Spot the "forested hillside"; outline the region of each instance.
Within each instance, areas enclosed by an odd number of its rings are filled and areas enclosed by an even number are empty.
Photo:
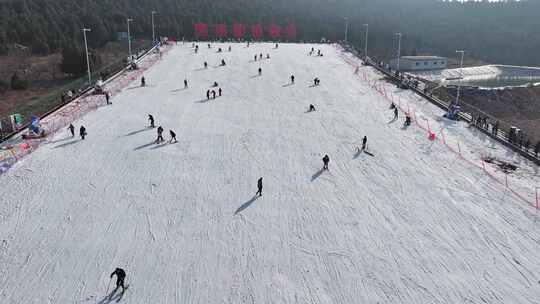
[[[528,1],[491,3],[486,1],[461,3],[430,0],[231,0],[224,1],[208,0],[189,1],[184,0],[0,0],[0,52],[5,52],[9,43],[17,43],[31,47],[34,54],[47,54],[69,46],[81,46],[82,40],[81,27],[90,27],[89,44],[94,48],[102,46],[108,41],[116,39],[116,32],[126,32],[126,17],[133,17],[133,35],[137,37],[151,37],[151,10],[157,11],[156,26],[160,35],[191,38],[193,34],[193,23],[198,22],[231,24],[235,21],[247,24],[260,23],[267,25],[273,22],[284,25],[290,22],[296,23],[299,33],[298,40],[318,40],[322,37],[333,39],[343,39],[344,16],[350,17],[350,40],[359,46],[363,45],[364,23],[370,23],[370,44],[375,53],[384,58],[392,56],[395,49],[394,32],[403,32],[403,54],[430,53],[453,56],[456,49],[466,49],[469,56],[488,62],[525,65],[540,65],[540,57],[536,55],[540,46],[540,19],[537,15],[540,10],[540,1]]]

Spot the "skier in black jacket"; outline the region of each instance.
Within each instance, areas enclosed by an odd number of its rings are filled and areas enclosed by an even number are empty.
[[[126,275],[125,271],[124,270],[120,268],[117,268],[111,273],[110,278],[112,278],[115,274],[117,277],[116,286],[116,290],[120,287],[122,287],[122,292],[124,292],[126,288],[124,283]]]
[[[150,123],[150,127],[153,128],[155,127],[154,123],[154,119],[152,115],[150,114],[148,114],[148,119]]]
[[[73,138],[75,135],[74,130],[75,132],[75,128],[71,123],[68,128],[69,129],[72,136]]]
[[[322,160],[323,160],[323,170],[328,170],[328,166],[330,159],[328,155],[325,155]]]
[[[263,177],[259,178],[257,184],[258,190],[256,194],[257,195],[260,197],[261,195],[262,197],[263,183],[263,178],[261,178]]]
[[[172,130],[170,130],[170,134],[171,138],[169,142],[170,143],[174,142],[173,141],[173,139],[175,143],[177,142],[176,135],[176,133]]]
[[[80,129],[80,136],[82,139],[83,140],[84,140],[86,135],[87,135],[86,128],[83,126],[81,126]]]
[[[158,137],[157,138],[156,143],[162,142],[164,141],[162,133],[163,133],[163,129],[160,125],[157,130]]]

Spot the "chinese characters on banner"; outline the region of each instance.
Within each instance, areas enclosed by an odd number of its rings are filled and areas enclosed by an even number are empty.
[[[227,25],[225,24],[216,24],[215,27],[215,31],[216,37],[221,38],[227,38]]]
[[[288,40],[295,40],[297,35],[297,31],[296,27],[294,23],[290,23],[287,27],[286,29],[287,37]]]
[[[245,35],[246,30],[245,25],[241,24],[235,23],[233,25],[233,34],[234,38],[238,40],[243,38]]]
[[[280,38],[281,34],[281,28],[277,25],[272,23],[268,29],[268,33],[271,39],[276,39]]]
[[[297,29],[295,23],[290,23],[285,27],[281,28],[281,26],[273,23],[269,25],[265,34],[262,24],[259,23],[251,25],[251,38],[255,40],[262,40],[267,33],[267,38],[275,40],[282,38],[286,38],[288,40],[295,40],[297,37]],[[196,39],[202,39],[204,40],[209,38],[209,25],[206,23],[194,23],[194,34]],[[246,38],[246,25],[235,22],[232,27],[232,34],[233,38],[238,40]],[[229,37],[229,31],[226,23],[222,23],[214,25],[214,30],[215,38],[225,39],[225,38]]]
[[[195,24],[194,25],[195,33],[195,37],[198,39],[207,39],[208,37],[208,25],[205,23],[197,23]]]
[[[252,34],[252,38],[256,40],[260,40],[262,38],[263,34],[263,29],[261,24],[254,24],[256,25],[252,25],[251,30]]]

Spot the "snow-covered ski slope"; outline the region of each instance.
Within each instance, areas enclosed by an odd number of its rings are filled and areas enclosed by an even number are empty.
[[[429,142],[426,132],[415,124],[403,130],[403,112],[395,123],[383,96],[359,78],[333,45],[313,45],[324,53],[323,57],[307,56],[312,44],[282,44],[275,50],[272,44],[232,44],[232,52],[216,53],[218,44],[209,49],[201,42],[199,54],[194,54],[190,44],[176,46],[145,74],[148,86],[140,89],[138,80],[113,99],[113,105],[101,108],[74,122],[77,128],[83,123],[89,134],[85,141],[72,140],[65,129],[0,177],[0,303],[111,303],[107,296],[114,287],[108,276],[117,267],[125,268],[130,287],[120,302],[131,303],[540,303],[540,230],[537,211],[488,175],[451,151],[438,140]],[[395,94],[410,102],[418,116],[448,128],[447,141],[458,140],[469,157],[491,152],[503,156],[511,153],[478,134],[472,135],[465,125],[436,120],[443,113],[408,92],[395,90]],[[179,143],[155,145],[156,129],[146,129],[148,113],[155,115],[157,125],[176,131]],[[537,177],[532,165],[522,161],[515,183],[521,189],[534,189]],[[206,91],[215,80],[223,88],[225,96],[206,102]],[[368,136],[370,154],[354,152],[364,134]],[[263,197],[254,200],[257,178],[264,177]],[[330,155],[330,171],[321,172],[323,154]],[[375,80],[380,77],[369,67],[362,67],[360,72]],[[253,62],[253,55],[270,53],[271,59]],[[311,87],[313,77],[321,78],[321,86]],[[306,113],[309,103],[315,104],[317,112]],[[183,78],[189,79],[190,88],[183,90]],[[289,86],[289,75],[294,74],[297,82]],[[226,67],[216,67],[222,58],[228,63]],[[207,70],[201,69],[205,60],[210,64]]]

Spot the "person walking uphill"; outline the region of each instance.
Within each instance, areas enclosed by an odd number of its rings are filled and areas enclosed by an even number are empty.
[[[176,144],[177,140],[176,137],[176,133],[172,130],[169,131],[171,138],[169,142],[169,143],[173,143],[173,140]]]
[[[70,131],[72,137],[76,136],[75,135],[75,128],[71,123],[68,128]]]
[[[258,180],[257,184],[258,192],[257,190],[256,196],[262,196],[263,184],[263,179],[261,176]]]
[[[330,159],[328,155],[325,155],[322,160],[323,160],[323,170],[328,170],[328,166]]]
[[[157,130],[158,137],[157,138],[156,143],[159,143],[164,141],[162,133],[163,133],[163,129],[160,125]]]
[[[117,268],[111,273],[110,278],[112,278],[115,274],[117,278],[116,283],[116,290],[120,287],[122,287],[122,292],[124,292],[126,288],[124,283],[125,281],[126,274],[124,270],[120,268]]]
[[[83,126],[81,126],[80,129],[80,136],[82,140],[84,140],[86,135],[87,135],[86,128]]]

